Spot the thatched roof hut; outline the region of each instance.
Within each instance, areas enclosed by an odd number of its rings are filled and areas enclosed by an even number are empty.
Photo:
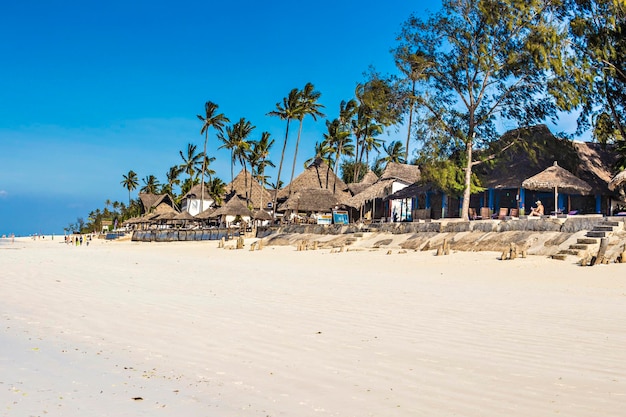
[[[626,183],[626,170],[624,170],[615,175],[611,180],[608,185],[609,190],[614,190]]]
[[[143,207],[143,212],[146,213],[156,212],[157,213],[164,213],[169,211],[180,212],[172,197],[168,194],[139,193],[139,197]]]
[[[484,158],[494,154],[495,159],[489,162],[476,165],[473,170],[479,178],[483,187],[494,189],[521,188],[524,180],[536,174],[557,161],[559,165],[587,183],[591,186],[593,194],[604,195],[609,194],[608,183],[611,178],[610,167],[615,163],[615,156],[610,149],[596,143],[576,142],[555,137],[550,131],[547,126],[542,124],[530,127],[512,130],[507,132],[487,149],[476,153],[476,159]]]
[[[232,182],[226,185],[226,195],[224,196],[224,200],[229,200],[235,196],[245,199],[247,193],[250,202],[254,208],[258,209],[267,207],[267,203],[272,201],[272,195],[268,190],[261,186],[257,180],[253,179],[251,173],[248,171],[241,170],[239,174],[234,178]],[[249,190],[252,186],[252,191]]]
[[[358,183],[352,183],[348,184],[348,188],[351,194],[355,195],[363,191],[370,186],[375,183],[379,179],[377,175],[370,169]]]
[[[344,205],[347,199],[345,197],[342,193],[334,193],[330,190],[324,189],[309,189],[298,191],[292,194],[284,203],[279,206],[279,211],[284,211],[289,210],[305,212],[330,212],[335,206]]]
[[[214,207],[211,207],[196,215],[194,218],[198,220],[205,220],[211,218],[213,213],[214,212],[218,209]]]
[[[417,165],[403,164],[393,162],[389,162],[386,167],[381,176],[381,180],[393,179],[402,181],[408,184],[412,184],[418,182],[421,176],[420,168]]]
[[[361,192],[350,198],[346,201],[346,205],[357,208],[364,206],[365,202],[373,200],[379,198],[383,198],[391,194],[393,183],[396,181],[393,179],[387,179],[383,180],[381,179],[367,188]]]
[[[240,199],[239,197],[233,197],[226,203],[214,211],[208,216],[211,218],[215,218],[221,216],[237,216],[248,217],[252,218],[253,214],[249,208],[245,205],[245,201]]]
[[[584,181],[578,178],[568,171],[558,165],[556,161],[554,164],[541,172],[527,179],[522,182],[522,187],[526,189],[541,191],[552,191],[556,188],[562,192],[572,194],[589,194],[591,190],[591,186]]]
[[[335,190],[336,193],[341,193],[348,194],[348,187],[332,170],[321,158],[317,158],[314,162],[309,165],[300,175],[295,178],[291,184],[278,191],[277,199],[284,199],[289,197],[289,193],[294,193],[302,190],[321,189]]]

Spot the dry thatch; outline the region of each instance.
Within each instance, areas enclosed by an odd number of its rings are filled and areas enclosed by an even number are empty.
[[[200,213],[195,216],[195,219],[201,220],[205,220],[211,218],[213,213],[214,212],[218,209],[211,207],[213,208],[209,208]]]
[[[626,170],[620,172],[612,178],[608,185],[609,190],[614,190],[619,187],[625,183],[626,183]]]
[[[273,218],[271,214],[264,210],[258,210],[254,215],[253,219],[254,218],[256,220],[269,221],[273,220]]]
[[[197,184],[193,186],[192,186],[190,190],[184,195],[183,199],[200,199],[202,196],[202,184]],[[209,193],[209,190],[205,182],[204,193],[204,198],[207,200],[213,200]]]
[[[214,218],[225,215],[238,216],[243,216],[251,217],[254,215],[249,208],[245,205],[245,201],[242,200],[238,197],[233,197],[225,204],[214,211],[209,215],[210,218]]]
[[[616,162],[617,154],[614,150],[614,145],[604,145],[599,143],[587,142],[572,142],[580,158],[580,161],[576,171],[572,171],[578,177],[588,183],[592,188],[592,194],[605,195],[610,194],[609,182],[612,180],[612,173],[611,169]]]
[[[559,191],[571,194],[589,194],[591,191],[591,186],[554,162],[554,164],[543,171],[527,179],[522,182],[522,187],[526,189],[542,191],[552,191],[557,187]]]
[[[315,189],[324,189],[335,190],[335,192],[342,192],[348,195],[348,187],[332,170],[322,159],[318,158],[302,172],[299,176],[295,178],[291,184],[278,191],[277,199],[284,199],[289,197],[289,193],[294,193],[302,190]]]
[[[279,208],[280,211],[292,210],[304,212],[330,212],[335,206],[344,205],[347,199],[342,194],[338,193],[333,194],[332,190],[322,189],[309,189],[298,191],[292,194]]]
[[[175,216],[173,219],[176,220],[185,220],[183,221],[195,220],[196,218],[188,212],[187,211],[183,211]]]
[[[381,176],[381,180],[391,179],[395,179],[400,180],[409,184],[415,183],[420,180],[421,175],[420,168],[416,165],[402,164],[393,162],[389,162]]]
[[[417,196],[420,194],[426,193],[432,191],[442,191],[430,184],[419,184],[415,183],[410,185],[409,186],[397,191],[394,193],[385,197],[384,200],[396,200],[409,199]]]
[[[346,201],[346,205],[357,208],[361,207],[365,202],[373,200],[377,198],[383,198],[391,194],[392,185],[397,180],[393,179],[382,179],[373,184],[363,191],[356,195],[350,198]]]
[[[156,212],[160,213],[164,213],[168,211],[172,211],[179,212],[179,210],[175,203],[173,198],[168,194],[160,194],[160,195],[149,193],[139,193],[139,197],[142,204],[144,213]]]
[[[253,207],[257,209],[266,207],[268,202],[272,202],[272,194],[259,184],[257,180],[253,179],[251,173],[243,170],[225,187],[227,193],[223,200],[229,200],[235,196],[245,199],[248,194],[249,200]],[[250,187],[252,187],[252,191],[250,191]]]

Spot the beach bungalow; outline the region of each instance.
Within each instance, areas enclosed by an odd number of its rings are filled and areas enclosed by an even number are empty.
[[[255,179],[253,179],[251,173],[248,171],[241,170],[239,174],[234,178],[232,182],[226,185],[226,195],[222,198],[227,201],[236,196],[244,200],[248,199],[249,204],[256,210],[271,208],[272,198],[272,194],[266,189]]]
[[[615,161],[615,155],[607,148],[599,144],[561,139],[554,136],[544,124],[506,132],[499,141],[476,156],[497,155],[492,163],[478,164],[474,170],[486,191],[471,196],[470,206],[479,212],[481,207],[487,208],[493,213],[498,213],[505,208],[519,210],[520,215],[527,214],[537,200],[542,201],[547,213],[565,210],[580,213],[609,213],[610,201],[616,197],[608,188],[608,184],[611,179],[611,168]],[[556,163],[573,175],[591,186],[589,193],[560,193],[556,202],[553,192],[542,190],[530,190],[523,187],[521,183],[552,166]]]
[[[346,209],[345,204],[348,197],[343,193],[334,193],[330,190],[326,189],[315,188],[313,189],[303,189],[291,194],[288,199],[279,206],[279,211],[286,213],[290,219],[299,222],[304,222],[314,224],[331,224],[332,212],[338,209]]]
[[[210,195],[205,183],[204,196],[202,196],[202,184],[196,184],[184,195],[181,204],[181,209],[195,216],[199,214],[203,211],[215,205],[214,199]]]
[[[417,182],[420,177],[420,172],[419,167],[415,165],[403,164],[389,162],[379,179],[374,183],[346,201],[347,205],[360,209],[360,217],[365,220],[370,221],[384,221],[388,222],[399,221],[412,221],[412,210],[413,198],[405,199],[389,200],[384,198]]]
[[[351,195],[345,182],[335,174],[331,168],[321,158],[317,158],[314,162],[309,165],[302,173],[295,178],[292,183],[278,191],[277,198],[279,207],[293,194],[297,192],[308,192],[308,190],[322,189],[329,190],[334,194],[342,201],[348,199]]]

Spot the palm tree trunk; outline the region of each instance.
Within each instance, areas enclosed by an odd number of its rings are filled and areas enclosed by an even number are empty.
[[[205,187],[204,182],[204,178],[206,167],[206,151],[208,139],[208,128],[206,131],[204,146],[203,153],[203,165],[201,179],[202,177],[201,184],[201,194],[200,209],[200,213],[204,212],[203,211],[204,195],[204,189]]]
[[[467,143],[466,154],[467,161],[465,171],[465,186],[464,190],[463,197],[462,209],[460,218],[467,220],[469,213],[469,208],[471,192],[470,188],[471,184],[472,153],[472,149],[473,141],[469,140]]]
[[[278,189],[280,185],[280,177],[286,148],[287,144],[289,129],[290,119],[287,120],[286,132],[279,165],[275,187],[273,199],[273,203],[272,208],[274,221],[276,218],[276,211],[277,195]]]
[[[297,155],[298,151],[299,144],[303,122],[303,118],[299,118],[299,128],[294,153],[294,158],[293,160],[291,176],[288,191],[288,195],[291,195],[291,184],[292,184],[295,171]]]

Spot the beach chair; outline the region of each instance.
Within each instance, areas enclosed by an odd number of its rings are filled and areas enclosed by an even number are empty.
[[[481,219],[489,219],[491,216],[490,209],[487,207],[481,207],[480,211],[480,215]]]
[[[509,208],[500,207],[499,212],[497,215],[494,215],[494,218],[496,218],[499,220],[504,220],[508,214],[509,210]]]
[[[477,213],[475,208],[469,208],[469,210],[468,214],[469,220],[477,220],[478,218]]]
[[[509,214],[510,217],[518,218],[519,216],[519,209],[517,208],[511,208]]]

